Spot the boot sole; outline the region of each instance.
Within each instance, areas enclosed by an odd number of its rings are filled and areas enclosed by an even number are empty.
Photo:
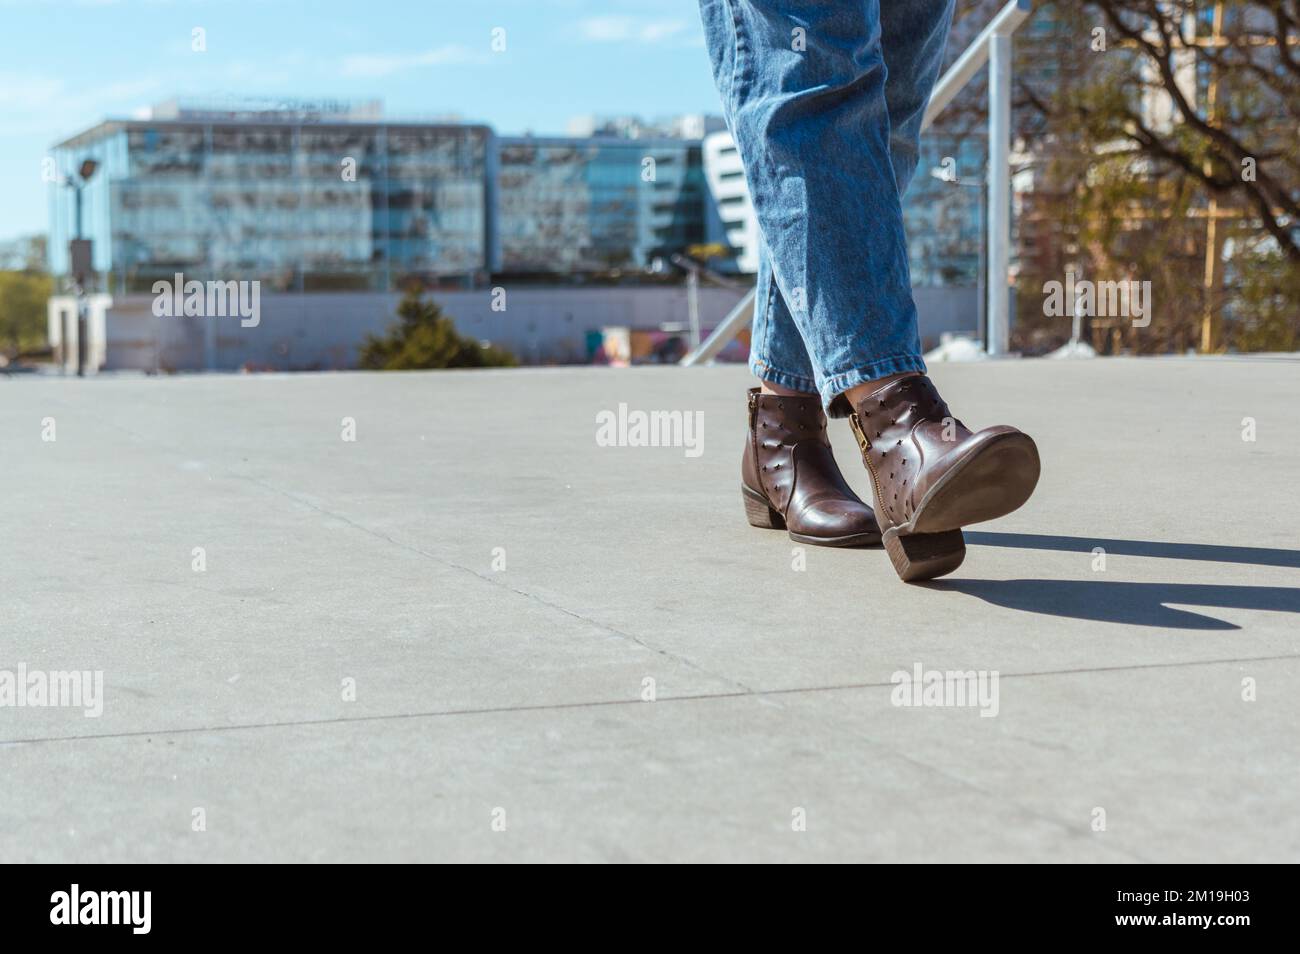
[[[992,439],[959,462],[926,494],[916,512],[907,523],[885,530],[883,544],[900,579],[906,582],[920,582],[950,573],[963,564],[965,549],[961,527],[997,518],[1018,509],[1029,499],[1038,482],[1041,466],[1036,447],[1032,439],[1022,433],[1008,433]]]
[[[742,484],[742,496],[747,519],[751,526],[766,529],[783,530],[787,529],[783,516],[771,507],[766,498]],[[815,537],[788,531],[789,538],[796,542],[815,546],[848,547],[878,545],[881,541],[881,533],[871,532],[834,537]]]
[[[935,534],[998,518],[1016,510],[1026,502],[1033,493],[1040,475],[1040,461],[1036,446],[1031,438],[1019,432],[1000,435],[990,440],[953,466],[925,496],[908,522],[898,527],[901,534]]]

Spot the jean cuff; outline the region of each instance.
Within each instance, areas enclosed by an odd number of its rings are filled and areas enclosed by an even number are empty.
[[[751,355],[749,363],[749,367],[752,373],[763,381],[809,394],[818,394],[818,389],[815,381],[804,376],[784,371],[776,368],[755,356]]]
[[[926,366],[921,356],[913,354],[889,356],[851,371],[840,373],[823,381],[820,388],[820,395],[830,417],[847,417],[853,411],[848,402],[843,396],[843,392],[855,386],[895,374],[910,372],[926,373]]]

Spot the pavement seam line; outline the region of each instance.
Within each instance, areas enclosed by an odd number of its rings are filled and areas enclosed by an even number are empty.
[[[468,567],[428,552],[414,545],[399,541],[382,532],[308,501],[256,477],[234,474],[238,477],[295,502],[389,544],[433,561],[443,566],[460,571],[492,586],[520,596],[541,606],[557,611],[633,643],[645,650],[672,660],[701,674],[736,687],[746,693],[753,693],[753,689],[738,680],[707,669],[681,655],[653,646],[634,634],[625,632],[524,590],[515,587]]]
[[[299,727],[357,724],[370,722],[568,710],[623,706],[635,706],[733,699],[759,699],[767,697],[890,688],[896,684],[890,682],[791,688],[693,694],[659,697],[653,704],[637,699],[592,700],[518,706],[502,706],[405,713],[393,713],[364,716],[196,727],[0,740],[0,747],[63,742],[90,741]],[[1191,667],[1253,662],[1268,662],[1300,659],[1300,654],[1275,656],[1191,661],[1163,664],[1141,664],[1133,666],[1001,674],[1000,679],[1034,678]]]
[[[412,545],[401,542],[352,519],[329,510],[254,476],[227,471],[227,476],[247,481],[349,526],[391,545],[431,560],[443,566],[461,571],[493,586],[518,595],[547,608],[560,612],[639,646],[643,649],[678,663],[702,675],[736,687],[745,693],[754,692],[752,688],[738,680],[707,669],[681,655],[653,646],[639,637],[590,618],[533,594],[484,575],[471,568],[437,556]],[[91,412],[90,416],[109,426],[177,457],[185,457],[177,449]]]

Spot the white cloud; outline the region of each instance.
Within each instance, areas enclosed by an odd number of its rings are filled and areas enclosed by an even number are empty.
[[[453,64],[484,62],[485,54],[478,53],[462,45],[451,44],[417,53],[405,54],[354,54],[345,57],[342,64],[343,75],[378,77],[406,70]]]
[[[636,42],[650,44],[663,42],[677,37],[690,28],[687,21],[679,19],[668,20],[626,15],[608,15],[583,19],[576,24],[579,35],[590,42]]]

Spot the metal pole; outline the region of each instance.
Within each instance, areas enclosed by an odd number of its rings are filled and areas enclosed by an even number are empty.
[[[1028,0],[1011,0],[1005,4],[988,25],[976,38],[937,82],[923,118],[922,131],[929,127],[989,58],[992,39],[996,36],[1010,36],[1029,16],[1032,11],[1032,3]]]
[[[701,334],[698,297],[699,279],[697,270],[692,268],[687,274],[688,315],[690,346],[693,352],[698,350],[700,346]]]
[[[995,34],[989,41],[989,143],[987,236],[988,256],[988,352],[991,356],[1004,355],[1009,351],[1009,296],[1010,238],[1011,52],[1011,35]]]
[[[85,282],[86,276],[77,274],[77,326],[76,371],[77,377],[84,377],[86,360],[86,334],[87,328]],[[85,182],[80,182],[75,187],[75,196],[76,236],[79,241],[83,238],[82,213],[82,190]]]
[[[978,340],[982,349],[987,354],[989,347],[988,304],[989,287],[988,280],[988,178],[987,173],[980,183],[978,225],[980,233],[980,243],[977,285],[978,305]]]
[[[712,359],[752,321],[756,289],[750,288],[701,346],[684,356],[680,363],[684,366],[694,366]]]

